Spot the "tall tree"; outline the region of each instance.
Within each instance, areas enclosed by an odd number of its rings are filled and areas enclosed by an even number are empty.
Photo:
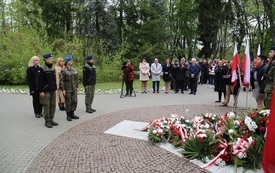
[[[222,4],[221,0],[206,0],[208,1],[202,0],[197,0],[198,6],[198,15],[199,13],[198,19],[199,23],[198,25],[198,29],[199,41],[201,41],[203,46],[201,50],[198,55],[200,57],[210,58],[213,54],[213,50],[215,50],[215,45],[217,44],[216,39],[217,41],[217,35],[221,21],[221,12],[223,8],[223,4]]]

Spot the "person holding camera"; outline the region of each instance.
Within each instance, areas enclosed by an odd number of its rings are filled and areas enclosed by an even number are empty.
[[[126,60],[128,61],[123,62],[122,67],[123,75],[123,79],[126,85],[126,92],[125,96],[132,96],[133,89],[134,73],[134,67],[131,63],[130,60]]]

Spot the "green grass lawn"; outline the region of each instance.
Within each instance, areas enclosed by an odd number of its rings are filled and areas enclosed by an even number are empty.
[[[116,82],[113,82],[99,83],[96,84],[96,89],[106,90],[121,89],[122,85],[122,82],[120,81]],[[27,90],[28,88],[28,86],[26,85],[0,85],[0,88],[15,89],[20,89]],[[136,80],[135,78],[133,86],[134,84],[134,89],[139,90],[141,87],[141,80],[140,82],[137,78]],[[152,83],[151,78],[148,82],[148,88],[150,88],[152,87]],[[82,90],[83,88],[83,87],[82,83],[79,83],[79,89]],[[164,86],[164,83],[161,79],[160,86]]]

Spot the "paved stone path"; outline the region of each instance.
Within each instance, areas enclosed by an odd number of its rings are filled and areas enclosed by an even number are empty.
[[[207,85],[203,85],[198,88],[197,95],[179,94],[175,94],[171,92],[167,95],[162,91],[158,94],[150,93],[146,94],[137,93],[137,97],[119,99],[119,94],[101,95],[95,95],[94,107],[98,112],[91,114],[84,113],[84,95],[79,95],[79,99],[78,108],[76,112],[81,118],[68,123],[65,118],[65,113],[56,109],[56,116],[55,120],[60,124],[52,129],[47,129],[44,125],[44,120],[34,118],[31,102],[31,97],[28,95],[12,94],[0,94],[0,115],[1,119],[0,124],[0,172],[6,173],[25,172],[179,172],[184,170],[186,172],[208,172],[189,162],[187,159],[181,158],[145,141],[106,134],[103,132],[124,120],[131,120],[135,121],[148,122],[156,118],[176,113],[191,116],[204,112],[224,113],[233,109],[232,107],[221,107],[214,102],[217,98],[217,94]],[[239,108],[236,110],[242,110],[247,105],[253,108],[256,106],[255,101],[251,96],[251,92],[248,93],[248,100],[246,103],[246,93],[241,92],[239,98]],[[188,115],[183,110],[190,109]],[[230,105],[234,104],[231,98]]]

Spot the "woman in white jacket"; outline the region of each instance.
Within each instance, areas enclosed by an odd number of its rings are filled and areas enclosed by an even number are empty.
[[[149,79],[150,73],[150,67],[148,63],[147,63],[145,58],[144,57],[139,65],[139,68],[140,72],[139,79],[141,82],[141,87],[142,93],[147,93],[147,83]]]
[[[162,72],[162,65],[159,63],[157,58],[155,58],[154,63],[151,64],[152,81],[153,83],[153,92],[154,94],[157,89],[157,93],[159,93],[159,92],[160,76]],[[156,90],[155,88],[155,84],[157,84],[157,88]]]

